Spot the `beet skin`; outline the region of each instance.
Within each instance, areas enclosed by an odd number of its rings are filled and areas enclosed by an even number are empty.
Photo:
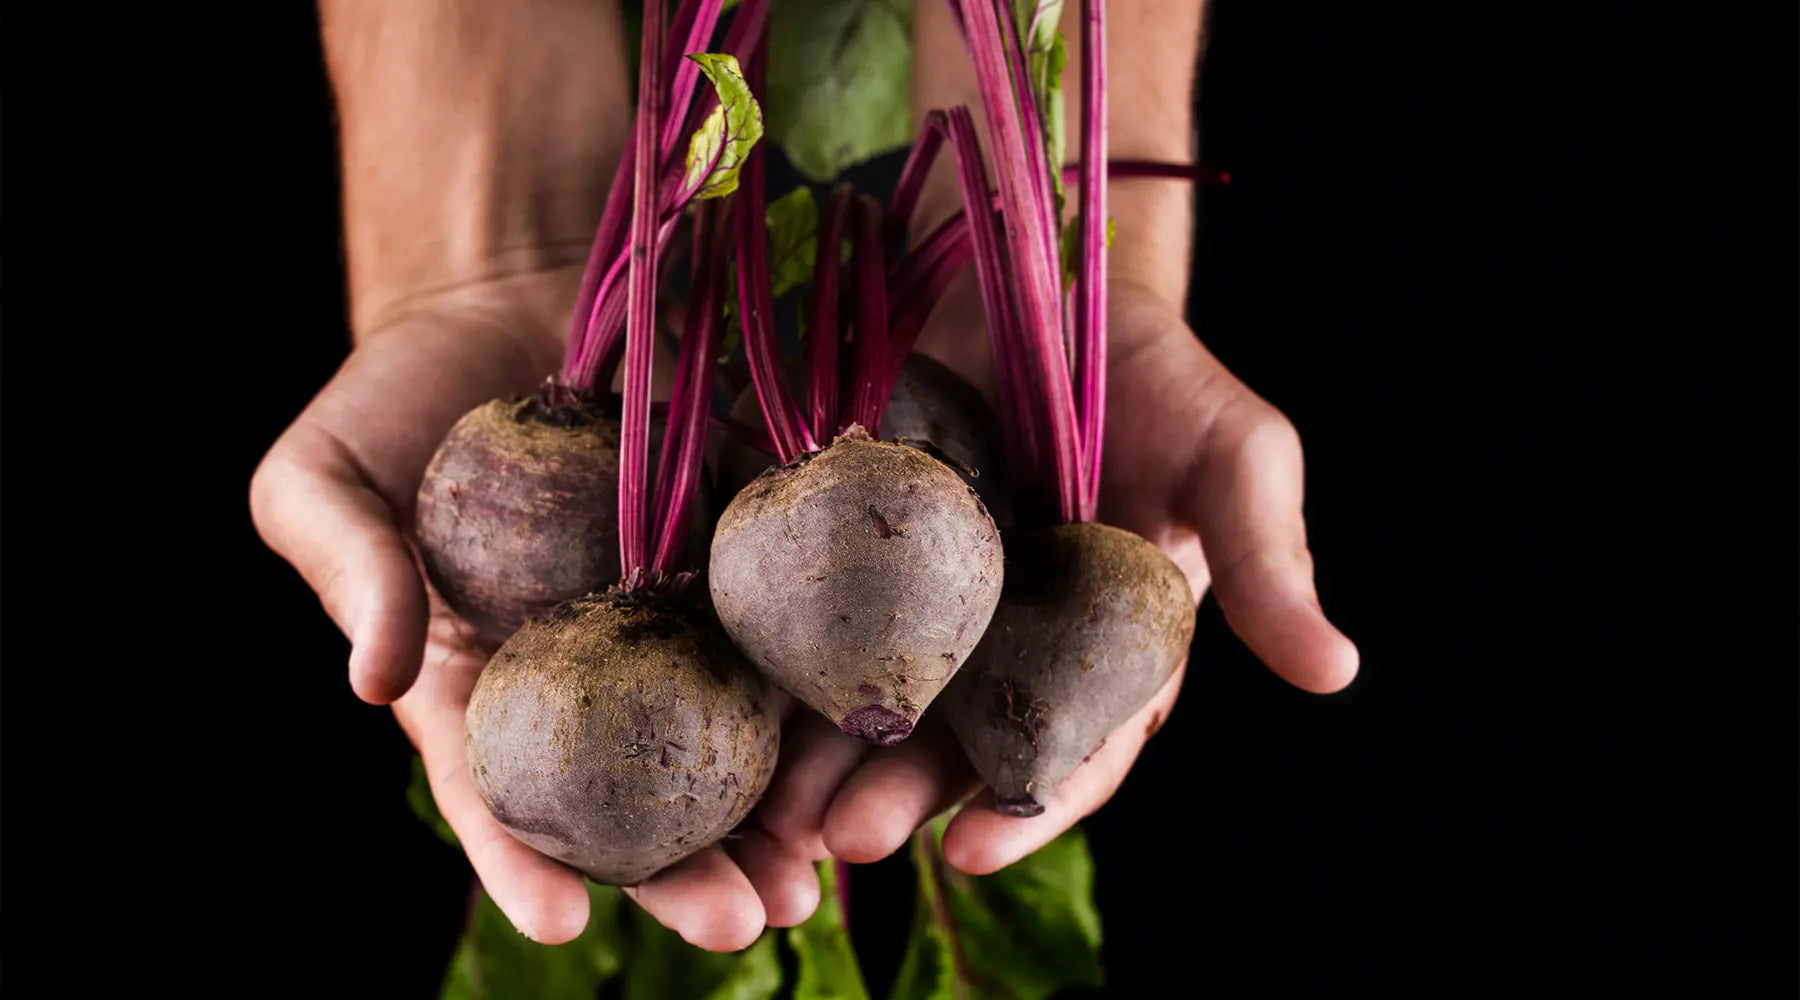
[[[620,571],[617,517],[619,421],[587,403],[565,403],[550,408],[538,395],[491,401],[463,416],[449,432],[426,470],[419,490],[415,520],[420,553],[429,579],[451,608],[474,624],[485,641],[500,643],[535,613],[618,582]]]
[[[712,544],[708,581],[719,619],[738,647],[767,677],[859,739],[886,745],[905,738],[923,711],[976,646],[1000,598],[1004,569],[999,534],[981,501],[950,468],[916,448],[870,440],[855,428],[828,448],[762,474],[739,492],[720,517]]]
[[[767,787],[778,757],[779,721],[771,691],[703,610],[621,596],[616,591],[572,600],[527,623],[500,648],[481,674],[467,710],[465,736],[473,783],[492,814],[517,839],[604,884],[632,885],[719,840],[744,818]]]
[[[1052,792],[1114,730],[1145,705],[1170,678],[1186,655],[1194,632],[1195,608],[1190,586],[1181,570],[1155,546],[1133,533],[1104,525],[1085,523],[1007,533],[1005,592],[981,643],[937,703],[973,765],[993,790],[999,811],[1018,816],[1037,815]]]

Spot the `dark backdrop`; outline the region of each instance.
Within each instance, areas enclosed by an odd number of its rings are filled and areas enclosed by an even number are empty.
[[[1214,352],[1295,421],[1308,448],[1308,521],[1327,610],[1363,648],[1363,675],[1347,693],[1322,700],[1283,687],[1235,642],[1208,601],[1182,703],[1113,803],[1090,822],[1116,995],[1142,997],[1173,978],[1215,995],[1322,996],[1423,984],[1476,993],[1500,983],[1624,995],[1663,985],[1792,993],[1796,960],[1796,335],[1794,11],[1758,22],[1728,6],[1218,3],[1201,107],[1207,160],[1234,179],[1203,197],[1192,315]],[[357,703],[344,681],[344,645],[299,579],[255,541],[244,496],[256,458],[334,369],[346,349],[329,98],[308,6],[264,4],[255,9],[91,11],[62,26],[7,12],[4,173],[4,833],[8,975],[37,964],[68,982],[307,984],[353,995],[429,995],[455,934],[467,868],[406,813],[407,749],[387,713]]]

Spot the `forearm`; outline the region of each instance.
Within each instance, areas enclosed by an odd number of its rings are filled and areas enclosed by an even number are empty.
[[[1189,162],[1196,156],[1192,98],[1202,39],[1203,3],[1116,0],[1107,6],[1107,65],[1108,145],[1110,157]],[[1188,282],[1192,232],[1192,192],[1190,183],[1159,179],[1114,180],[1108,196],[1117,236],[1108,258],[1113,278],[1142,284],[1180,309]],[[982,119],[980,92],[963,40],[945,0],[917,0],[914,30],[915,62],[911,97],[916,121],[922,121],[930,110],[963,104]],[[1063,79],[1068,160],[1078,160],[1081,147],[1081,0],[1065,0],[1061,25],[1070,55]],[[930,174],[912,230],[917,239],[962,206],[948,149]],[[973,295],[973,280],[963,280],[956,294]],[[986,149],[985,126],[977,128]]]
[[[566,300],[539,281],[533,328],[561,329],[617,163],[625,148],[632,104],[619,6],[610,0],[320,0],[325,52],[336,100],[342,165],[345,240],[353,330],[360,339],[393,323],[421,298],[489,281],[559,269],[570,271]]]

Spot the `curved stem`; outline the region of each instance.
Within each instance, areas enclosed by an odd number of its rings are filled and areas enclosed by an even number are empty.
[[[1104,433],[1107,346],[1107,259],[1104,245],[1107,214],[1107,175],[1101,167],[1107,146],[1105,0],[1082,0],[1083,44],[1082,83],[1083,146],[1080,191],[1079,233],[1080,269],[1076,287],[1077,417],[1085,465],[1076,516],[1079,521],[1093,520],[1097,503]]]
[[[1047,184],[1039,135],[1029,133],[1009,82],[1008,59],[1019,62],[1016,43],[1009,47],[995,4],[985,0],[964,0],[962,5],[968,45],[986,113],[991,147],[994,151],[1009,253],[1013,255],[1009,278],[1017,292],[1018,311],[1015,328],[1020,335],[1010,354],[1020,355],[1030,376],[1015,387],[1029,402],[1019,410],[1033,424],[1045,450],[1035,482],[1055,491],[1058,515],[1066,522],[1074,517],[1081,484],[1080,442],[1076,433],[1074,404],[1063,325],[1060,261],[1053,247],[1055,220],[1046,217]],[[985,187],[979,197],[965,191],[965,208],[986,204]]]
[[[853,370],[855,382],[851,403],[844,424],[860,423],[871,436],[878,436],[880,416],[891,387],[887,378],[888,322],[880,204],[867,195],[857,195],[853,259],[856,265],[857,320]]]
[[[1000,221],[994,212],[977,212],[964,216],[973,223],[967,226],[987,325],[1005,434],[1013,460],[1008,467],[1017,484],[1028,487],[1040,481],[1037,474],[1041,465],[1036,425],[1028,409],[1029,376],[1018,344],[1018,311]],[[955,154],[965,206],[986,204],[989,199],[984,158],[967,108],[957,107],[947,111],[951,144]],[[934,111],[933,117],[947,113]]]
[[[655,548],[650,567],[652,577],[663,578],[675,569],[689,536],[685,528],[700,481],[712,389],[708,374],[723,325],[722,303],[728,246],[722,224],[730,207],[699,203],[694,220],[696,252],[692,308],[688,309],[657,473],[657,487],[652,524]]]
[[[889,241],[896,244],[903,239],[908,225],[922,193],[926,178],[941,149],[945,136],[941,128],[925,127],[913,145],[889,203],[884,228]]]
[[[776,447],[776,455],[784,464],[804,452],[817,450],[790,391],[778,361],[772,318],[771,289],[768,274],[768,244],[765,199],[764,145],[759,143],[750,153],[744,166],[734,214],[738,260],[737,281],[744,347],[762,416]],[[747,78],[754,92],[761,88],[763,49],[758,45],[749,65]]]
[[[635,159],[628,278],[625,378],[619,468],[619,525],[622,581],[628,590],[639,580],[648,560],[645,493],[656,294],[658,206],[655,197],[657,138],[662,120],[661,55],[664,11],[662,3],[647,4],[643,19],[639,90],[640,99],[634,151]]]
[[[813,436],[824,441],[834,432],[838,409],[839,359],[839,255],[837,251],[853,195],[848,183],[834,187],[818,236],[811,304],[808,349],[810,393],[808,410]]]

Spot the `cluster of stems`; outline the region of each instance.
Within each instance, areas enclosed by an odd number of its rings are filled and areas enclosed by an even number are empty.
[[[1163,177],[1227,184],[1229,176],[1192,165],[1106,159],[1105,0],[1082,0],[1081,149],[1079,164],[1054,168],[1021,37],[1038,28],[1016,24],[1006,0],[946,0],[955,14],[976,72],[992,163],[964,106],[929,113],[886,207],[844,183],[832,188],[820,222],[808,304],[807,385],[796,392],[781,366],[769,272],[764,149],[749,150],[735,195],[696,201],[696,172],[683,160],[680,139],[706,121],[720,102],[712,92],[696,97],[700,68],[684,55],[707,48],[721,17],[723,0],[684,0],[666,26],[660,4],[647,5],[631,152],[620,161],[583,277],[559,386],[592,392],[624,373],[619,492],[621,560],[626,590],[674,579],[701,472],[704,431],[712,415],[710,367],[722,339],[727,281],[734,275],[744,355],[763,426],[733,429],[785,463],[843,436],[876,436],[885,404],[930,313],[963,268],[973,264],[987,325],[1009,465],[1023,496],[1040,497],[1041,517],[1066,523],[1093,519],[1097,500],[1104,433],[1106,374],[1106,225],[1108,176]],[[650,390],[659,266],[685,215],[693,229],[692,282],[653,489],[649,461]],[[904,240],[930,169],[946,144],[953,151],[964,208],[907,250]],[[762,92],[770,0],[743,0],[727,29],[722,49],[742,62],[751,93]],[[1074,280],[1064,288],[1059,179],[1079,190]]]

